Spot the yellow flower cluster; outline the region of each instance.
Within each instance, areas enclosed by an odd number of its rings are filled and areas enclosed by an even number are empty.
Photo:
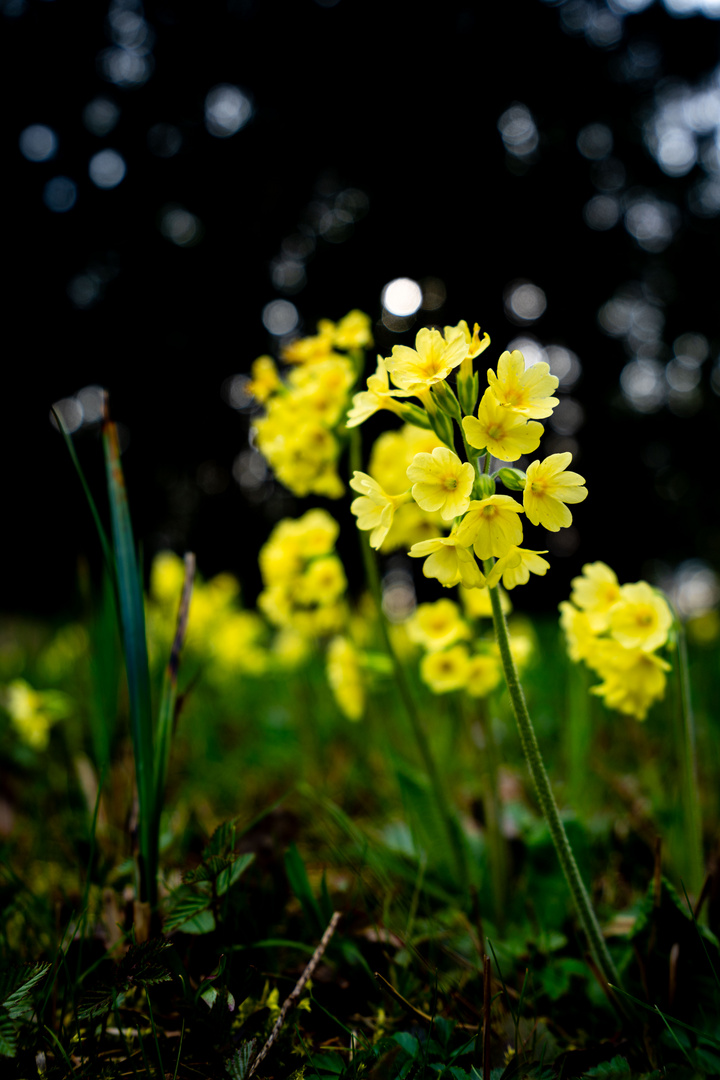
[[[39,691],[34,689],[23,679],[15,679],[0,692],[0,700],[22,742],[34,750],[41,751],[47,748],[49,741],[50,729],[55,722],[70,715],[72,708],[72,703],[69,697],[60,691],[54,690]]]
[[[341,711],[349,720],[356,721],[360,720],[364,714],[366,695],[360,653],[352,641],[347,636],[337,635],[329,642],[326,661],[328,681],[336,701]]]
[[[264,587],[258,599],[258,605],[270,622],[276,627],[293,630],[306,638],[327,637],[339,633],[347,622],[347,608],[344,599],[347,583],[343,566],[334,549],[339,530],[337,522],[324,510],[314,508],[298,519],[284,519],[277,524],[260,552],[259,561]]]
[[[462,689],[473,698],[487,697],[502,681],[502,665],[495,638],[476,637],[470,623],[456,603],[445,598],[432,603],[421,603],[405,624],[409,639],[425,651],[420,663],[420,678],[436,694]],[[532,640],[528,632],[511,632],[511,649],[518,667],[522,667],[528,660],[533,648]],[[474,596],[482,596],[486,589],[474,592]],[[489,601],[483,614],[490,615]]]
[[[280,358],[291,367],[284,378],[270,356],[259,357],[252,366],[249,391],[265,408],[265,415],[255,420],[253,426],[255,443],[281,482],[296,495],[303,496],[313,493],[331,498],[343,496],[344,488],[337,471],[343,424],[351,390],[356,383],[359,364],[358,351],[372,343],[369,318],[360,311],[352,311],[336,324],[324,319],[319,323],[317,335],[295,340],[284,347]]]
[[[570,657],[575,662],[584,661],[603,681],[591,690],[601,697],[608,707],[641,720],[645,719],[652,704],[664,696],[666,685],[666,673],[671,667],[656,651],[668,642],[673,622],[672,612],[662,594],[643,581],[621,586],[611,568],[601,562],[584,565],[581,577],[573,579],[571,598],[560,605],[562,627],[565,633]]]
[[[184,649],[202,660],[204,674],[212,680],[222,680],[234,672],[256,675],[264,674],[268,667],[268,655],[265,645],[268,631],[263,619],[255,612],[242,609],[240,605],[240,584],[230,573],[220,573],[206,582],[196,576],[191,599]],[[165,663],[173,634],[184,578],[184,562],[174,552],[164,551],[154,557],[150,575],[150,593],[146,607],[146,619],[151,656]]]
[[[410,556],[425,558],[423,573],[449,587],[460,584],[469,589],[494,585],[501,579],[507,590],[528,582],[531,573],[543,576],[549,568],[543,552],[523,548],[522,512],[531,523],[555,532],[572,524],[569,506],[587,498],[584,478],[568,469],[573,455],[564,452],[531,462],[526,471],[504,465],[491,473],[491,459],[510,464],[537,449],[545,429],[538,419],[548,417],[559,400],[551,395],[559,383],[545,362],[527,367],[521,351],[503,352],[495,371],[487,370],[487,386],[478,405],[479,381],[472,361],[489,345],[489,339],[476,324],[472,333],[464,321],[443,330],[420,329],[413,348],[396,344],[390,357],[378,359],[377,371],[367,380],[367,390],[355,394],[347,426],[357,426],[378,410],[387,409],[436,437],[435,445],[417,449],[400,477],[395,464],[393,484],[385,484],[370,465],[372,475],[355,471],[351,486],[362,495],[351,504],[360,529],[372,530],[371,543],[376,549],[391,541],[395,519],[412,506],[435,518],[430,521],[435,534],[412,541]],[[511,496],[495,493],[498,480],[511,491],[522,492],[522,504]],[[466,453],[464,462],[455,451],[456,425]],[[414,396],[420,404],[398,400]],[[456,390],[446,381],[453,374]]]

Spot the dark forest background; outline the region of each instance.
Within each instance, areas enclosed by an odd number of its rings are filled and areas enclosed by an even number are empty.
[[[552,609],[584,562],[603,558],[625,579],[693,580],[711,603],[720,566],[720,513],[714,464],[720,416],[718,263],[720,180],[720,7],[711,0],[609,0],[407,3],[363,0],[239,0],[191,2],[0,0],[0,69],[3,73],[4,250],[3,509],[5,610],[54,615],[73,605],[79,553],[97,563],[97,545],[80,487],[48,409],[57,401],[76,424],[77,450],[102,503],[102,457],[89,387],[105,386],[122,431],[132,515],[147,561],[162,547],[196,550],[201,572],[235,571],[251,600],[258,587],[255,554],[277,518],[309,508],[258,475],[247,444],[249,417],[230,390],[259,354],[278,350],[271,316],[273,300],[295,305],[298,332],[313,332],[317,320],[361,307],[375,320],[378,352],[411,340],[419,325],[479,321],[492,337],[489,364],[518,337],[532,338],[569,371],[554,429],[545,450],[570,448],[591,492],[564,544],[553,537],[553,571],[524,590],[523,606]],[[407,276],[423,285],[427,303],[402,334],[382,320],[381,292],[388,281]],[[342,548],[351,564],[356,550],[348,500],[330,506],[344,521]]]

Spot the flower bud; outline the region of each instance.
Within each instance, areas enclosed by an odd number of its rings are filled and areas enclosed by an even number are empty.
[[[446,415],[460,423],[462,418],[462,415],[457,397],[447,382],[443,381],[436,384],[432,387],[433,396],[438,406]]]
[[[399,400],[392,410],[404,421],[418,427],[426,429],[430,429],[432,426],[430,418],[427,412],[418,406],[408,402],[399,402]]]
[[[495,480],[491,475],[484,473],[480,473],[476,478],[473,490],[473,497],[481,500],[489,497],[495,494],[496,490]]]
[[[524,489],[526,481],[526,475],[522,470],[510,467],[503,467],[493,476],[498,480],[508,489],[514,491],[519,491]]]
[[[460,404],[463,411],[466,415],[473,415],[477,402],[479,391],[479,377],[477,372],[470,375],[465,375],[461,369],[457,379],[457,393]]]

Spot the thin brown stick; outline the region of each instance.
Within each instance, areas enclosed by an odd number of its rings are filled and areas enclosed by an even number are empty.
[[[279,1035],[287,1014],[299,997],[323,955],[334,933],[341,915],[340,911],[334,913],[316,949],[294,988],[283,1004],[274,1026],[267,1040],[249,1068],[247,1076],[249,1080],[269,1051]]]

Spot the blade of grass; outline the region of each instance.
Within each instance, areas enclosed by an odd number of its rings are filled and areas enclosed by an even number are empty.
[[[693,907],[690,902],[684,883],[681,882],[683,890],[693,924],[696,930],[715,980],[716,984],[720,990],[720,979],[713,964],[704,939],[697,921]]]
[[[693,1063],[692,1060],[687,1053],[687,1052],[680,1042],[677,1036],[666,1018],[657,1005],[655,1005],[654,1009],[661,1018],[667,1029],[673,1038],[678,1047],[692,1067]]]
[[[113,542],[116,558],[118,597],[126,667],[139,808],[140,860],[140,899],[149,901],[152,908],[157,905],[157,839],[152,832],[153,808],[153,732],[149,673],[143,597],[139,577],[125,483],[121,463],[117,428],[107,417],[107,412],[102,425],[108,492],[110,502]]]
[[[177,702],[177,679],[180,656],[186,633],[195,571],[195,557],[193,553],[185,553],[185,573],[174,638],[168,663],[165,673],[162,695],[159,711],[155,745],[154,780],[153,831],[159,831],[159,820],[163,802]]]
[[[67,448],[81,483],[92,514],[99,537],[105,560],[110,574],[114,578],[115,563],[112,549],[102,523],[95,503],[76,454],[72,440],[63,425],[60,417],[55,409],[51,407],[51,411]]]
[[[159,1076],[165,1078],[165,1070],[162,1058],[153,1012],[147,985],[145,987],[146,997],[150,1018],[151,1026],[157,1054],[160,1070]]]

